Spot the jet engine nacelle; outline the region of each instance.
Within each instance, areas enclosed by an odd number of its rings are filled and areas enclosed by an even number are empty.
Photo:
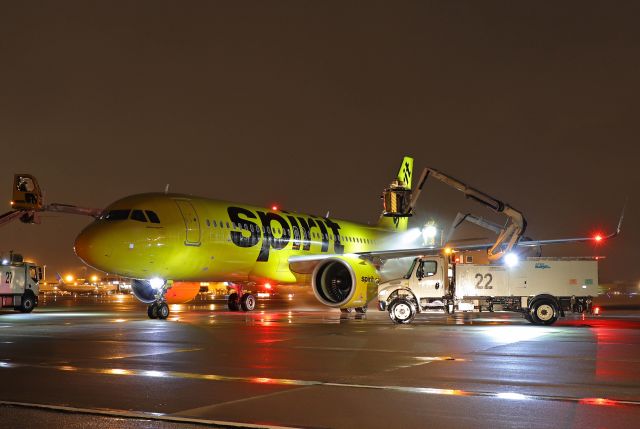
[[[200,290],[200,282],[176,282],[178,281],[172,283],[171,287],[167,291],[165,295],[165,299],[168,304],[181,304],[193,300]],[[148,304],[153,302],[157,299],[155,297],[158,290],[152,286],[150,281],[142,279],[142,280],[137,279],[132,281],[132,290],[136,298],[142,302]]]
[[[312,289],[317,299],[322,303],[330,307],[339,308],[345,308],[362,307],[377,295],[377,288],[379,281],[379,274],[372,263],[354,256],[335,256],[322,261],[315,268],[312,275]]]

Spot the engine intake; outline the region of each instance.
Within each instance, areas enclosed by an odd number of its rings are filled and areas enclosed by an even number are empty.
[[[353,255],[341,255],[329,258],[319,263],[314,269],[311,280],[313,292],[317,299],[325,305],[336,308],[343,308],[362,307],[377,295],[377,287],[379,280],[379,275],[374,265],[370,262]]]
[[[326,305],[334,307],[338,307],[350,300],[355,291],[355,276],[349,265],[341,260],[337,259],[335,260],[330,260],[317,266],[314,272],[312,282],[313,291],[319,301]]]

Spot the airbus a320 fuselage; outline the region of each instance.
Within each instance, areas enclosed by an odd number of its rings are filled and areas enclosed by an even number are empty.
[[[110,204],[99,217],[79,234],[75,242],[75,253],[87,264],[100,270],[134,279],[132,287],[137,298],[146,303],[185,302],[194,298],[202,281],[226,281],[240,286],[260,283],[312,285],[317,298],[326,305],[341,308],[363,308],[375,295],[379,276],[377,268],[369,261],[360,260],[356,254],[389,247],[395,234],[406,229],[407,218],[381,218],[375,227],[342,220],[251,206],[179,194],[150,193],[129,196]],[[413,159],[405,157],[397,177],[410,187]],[[296,269],[292,269],[291,258],[298,258]]]

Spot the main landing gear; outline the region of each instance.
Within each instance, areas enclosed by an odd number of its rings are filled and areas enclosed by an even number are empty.
[[[340,310],[342,314],[349,314],[353,312],[355,310],[356,314],[361,315],[366,314],[368,307],[365,303],[365,305],[361,307],[347,308],[341,308]]]
[[[243,293],[241,288],[237,287],[238,292],[233,292],[229,295],[228,300],[228,307],[230,311],[253,311],[256,307],[257,302],[255,296],[249,293]]]

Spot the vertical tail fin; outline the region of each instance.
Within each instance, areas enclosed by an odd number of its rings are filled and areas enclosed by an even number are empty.
[[[402,161],[400,168],[396,177],[399,182],[400,180],[407,189],[411,189],[412,184],[413,166],[413,157],[405,156]],[[406,231],[408,224],[408,217],[387,217],[381,216],[377,226],[381,228],[397,231]]]

